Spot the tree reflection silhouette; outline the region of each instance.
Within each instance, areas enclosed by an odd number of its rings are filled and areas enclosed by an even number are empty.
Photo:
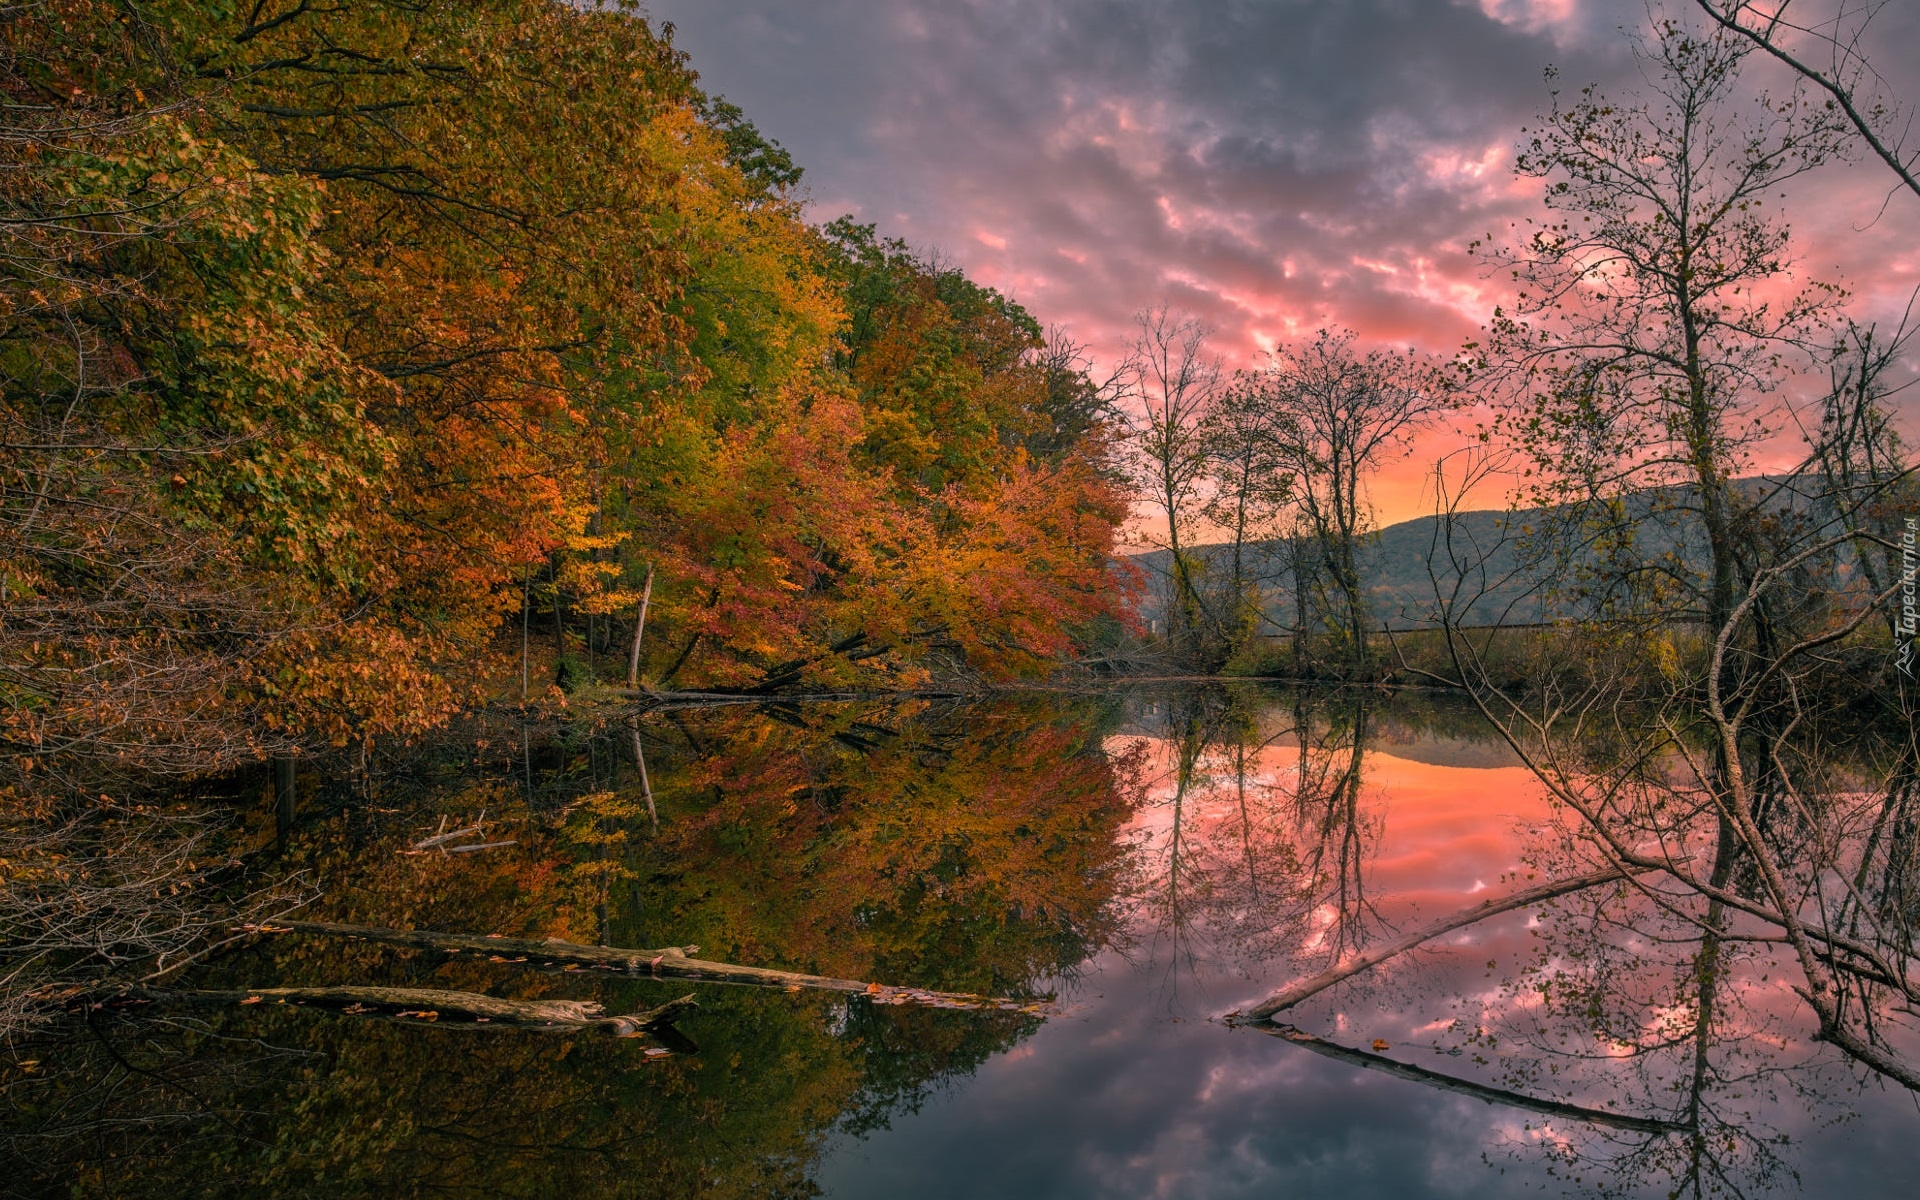
[[[1110,697],[1017,696],[976,703],[746,707],[655,715],[641,725],[650,784],[641,783],[625,721],[551,738],[528,787],[527,755],[444,748],[306,827],[289,850],[325,893],[312,918],[537,937],[601,932],[618,945],[698,944],[715,959],[957,991],[1042,997],[1125,955],[1152,974],[1132,993],[1179,1017],[1236,977],[1266,985],[1374,955],[1382,962],[1288,1010],[1282,1039],[1351,1068],[1490,1103],[1487,1148],[1595,1194],[1751,1195],[1791,1181],[1802,1128],[1845,1115],[1852,1068],[1810,1037],[1780,932],[1748,911],[1758,881],[1747,846],[1690,783],[1684,755],[1651,756],[1623,732],[1556,745],[1571,777],[1605,788],[1620,828],[1692,866],[1704,891],[1652,871],[1612,878],[1582,815],[1544,803],[1523,828],[1473,831],[1510,870],[1486,896],[1586,879],[1579,889],[1391,953],[1444,918],[1475,870],[1406,864],[1410,836],[1445,851],[1455,833],[1416,833],[1432,794],[1391,789],[1425,770],[1456,790],[1494,777],[1415,763],[1425,745],[1444,764],[1491,734],[1442,700],[1361,692],[1279,693],[1241,686]],[[40,1067],[5,1080],[7,1186],[29,1195],[60,1182],[103,1196],[302,1194],[797,1196],[812,1194],[822,1148],[839,1133],[871,1134],[1037,1033],[1041,1016],[885,1007],[862,998],[708,986],[682,1028],[696,1050],[651,1059],[625,1042],[395,1026],[256,1006],[191,1017],[102,1012],[63,1024],[27,1053]],[[1901,762],[1895,746],[1879,762],[1825,756],[1775,780],[1755,761],[1756,814],[1780,862],[1829,862],[1831,829],[1851,830],[1855,866],[1821,921],[1837,938],[1883,937],[1913,915],[1913,780],[1863,788]],[[593,998],[627,1012],[679,995],[687,986],[292,936],[266,940],[197,969],[196,987],[358,982],[460,989],[518,998]],[[439,816],[484,808],[513,827],[518,846],[470,859],[396,856]],[[1222,1054],[1294,1053],[1265,1039],[1240,1040]]]
[[[631,730],[568,731],[549,745],[545,768],[522,793],[517,759],[494,781],[472,751],[450,746],[440,766],[422,759],[371,806],[312,823],[295,851],[317,874],[326,899],[303,916],[531,936],[599,929],[602,904],[617,943],[699,944],[742,961],[959,990],[1035,995],[1078,967],[1113,935],[1122,846],[1116,832],[1131,813],[1133,759],[1104,751],[1109,705],[1043,698],[982,706],[843,706],[681,713],[646,728],[649,785],[630,764]],[[1038,1028],[1036,1015],[881,1007],[864,1000],[726,987],[703,989],[698,1013],[681,1021],[697,1052],[650,1060],[631,1042],[391,1026],[259,1006],[188,1019],[110,1014],[59,1026],[28,1051],[37,1071],[7,1079],[4,1147],[12,1190],[71,1185],[100,1196],[397,1194],[753,1197],[813,1195],[812,1166],[832,1130],[872,1130]],[[201,987],[369,980],[533,997],[592,996],[619,1012],[658,1002],[674,986],[323,940],[277,937],[221,959],[195,977]],[[518,846],[482,861],[395,856],[438,811],[471,811],[483,798],[496,820],[517,822]],[[655,797],[659,835],[642,800]]]

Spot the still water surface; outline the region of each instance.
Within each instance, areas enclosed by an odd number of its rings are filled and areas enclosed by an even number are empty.
[[[242,1195],[265,1183],[301,1195],[1032,1197],[1715,1195],[1911,1195],[1920,1112],[1819,1045],[1769,945],[1703,946],[1700,932],[1617,886],[1492,918],[1346,983],[1283,1015],[1311,1046],[1222,1020],[1283,984],[1484,898],[1578,869],[1579,846],[1532,778],[1469,713],[1429,698],[1245,690],[1025,696],[961,705],[842,705],[657,713],[643,726],[657,833],[620,727],[553,743],[529,761],[513,730],[473,729],[456,750],[400,766],[375,795],[342,791],[308,821],[291,853],[316,881],[314,915],[366,924],[539,935],[635,946],[698,943],[704,957],[1050,1003],[1030,1012],[939,1011],[810,993],[708,987],[679,1054],[647,1056],[633,1043],[413,1028],[315,1014],[250,1010],[158,1027],[126,1021],[76,1040],[12,1134],[39,1136],[82,1195]],[[620,1012],[661,1002],[687,985],[606,979],[286,936],[209,967],[203,986],[354,981],[595,999]],[[465,861],[395,854],[439,818],[485,808],[515,829],[517,846]]]
[[[1309,1003],[1286,1019],[1327,1039],[1446,1075],[1495,1084],[1523,1081],[1513,1105],[1492,1104],[1325,1056],[1220,1020],[1293,979],[1322,969],[1341,947],[1423,923],[1536,877],[1559,828],[1539,782],[1468,716],[1389,703],[1265,696],[1246,727],[1211,730],[1182,747],[1178,725],[1199,719],[1191,703],[1145,703],[1107,749],[1145,755],[1139,808],[1124,831],[1134,885],[1118,940],[1055,985],[1064,1011],[879,1134],[834,1137],[817,1176],[829,1196],[1391,1197],[1689,1193],[1902,1196],[1920,1184],[1908,1146],[1920,1123],[1904,1092],[1859,1086],[1858,1073],[1806,1043],[1804,1024],[1760,960],[1744,963],[1708,1055],[1739,1061],[1713,1070],[1704,1107],[1721,1143],[1704,1171],[1684,1132],[1653,1136],[1542,1116],[1518,1103],[1521,1094],[1654,1117],[1685,1111],[1690,1062],[1628,1063],[1579,1045],[1529,985],[1582,949],[1578,936],[1549,943],[1538,910],[1496,917]],[[1649,953],[1644,977],[1614,983],[1649,1007],[1687,1004],[1669,971],[1687,957]],[[1633,942],[1631,931],[1586,927],[1593,937]],[[1337,796],[1342,775],[1358,788]]]

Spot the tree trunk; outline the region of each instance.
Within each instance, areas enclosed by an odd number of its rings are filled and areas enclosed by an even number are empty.
[[[281,755],[274,759],[275,795],[274,808],[277,840],[283,847],[294,825],[296,811],[296,761],[291,755]]]
[[[274,1004],[317,1008],[347,1015],[450,1026],[519,1029],[566,1032],[593,1031],[624,1038],[638,1037],[670,1024],[681,1012],[697,1003],[691,994],[638,1014],[606,1015],[598,1002],[567,1000],[515,1000],[453,990],[354,986],[322,986],[235,990],[132,989],[109,998],[89,998],[101,1004],[212,1005]]]
[[[526,702],[529,682],[530,594],[531,563],[529,561],[523,565],[523,609],[521,663],[521,702]]]
[[[1354,678],[1362,680],[1370,678],[1372,671],[1370,651],[1367,641],[1367,620],[1365,600],[1360,590],[1353,534],[1344,531],[1336,533],[1337,540],[1330,558],[1334,578],[1346,601],[1348,629],[1352,642],[1351,664]]]
[[[635,632],[631,648],[627,685],[630,690],[639,688],[642,641],[650,603],[651,592],[654,580],[654,566],[649,564],[647,570],[638,612]]]
[[[1309,671],[1308,634],[1309,616],[1308,589],[1310,585],[1308,565],[1308,550],[1303,537],[1295,536],[1290,545],[1296,614],[1296,623],[1292,639],[1292,651],[1296,678],[1305,679]]]
[[[1415,949],[1447,933],[1512,910],[1629,877],[1630,872],[1612,867],[1546,883],[1469,907],[1393,941],[1378,946],[1312,978],[1294,982],[1238,1015],[1244,1021],[1265,1021],[1336,984],[1395,957]]]
[[[656,807],[645,762],[640,731],[637,722],[632,726],[632,740],[635,759],[653,831],[657,834],[659,827]]]
[[[554,625],[556,670],[559,670],[560,661],[566,656],[563,605],[560,585],[558,579],[558,552],[550,566],[550,578],[553,584],[554,594]]]
[[[1434,1088],[1479,1099],[1487,1103],[1513,1107],[1553,1117],[1639,1133],[1672,1134],[1690,1131],[1687,1125],[1657,1118],[1637,1117],[1532,1096],[1441,1073],[1330,1042],[1287,1025],[1261,1023],[1253,1028],[1333,1059]]]

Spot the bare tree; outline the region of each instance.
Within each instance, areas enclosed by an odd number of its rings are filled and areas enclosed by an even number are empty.
[[[1261,374],[1260,388],[1280,435],[1277,457],[1293,477],[1295,502],[1319,546],[1319,563],[1340,595],[1339,631],[1346,644],[1349,668],[1356,677],[1368,677],[1374,667],[1368,639],[1371,620],[1359,566],[1359,548],[1374,523],[1367,488],[1370,477],[1386,456],[1405,445],[1409,436],[1449,402],[1442,376],[1429,361],[1413,353],[1359,352],[1351,332],[1323,330],[1310,344],[1279,349]]]
[[[1692,1037],[1700,1065],[1719,1038],[1713,1013],[1729,1001],[1710,985],[1736,948],[1766,946],[1792,974],[1820,1039],[1891,1080],[1920,1091],[1920,1066],[1910,1056],[1915,999],[1915,731],[1905,691],[1894,678],[1880,720],[1843,709],[1862,679],[1888,678],[1885,650],[1863,634],[1899,586],[1888,559],[1884,507],[1910,486],[1911,470],[1884,417],[1893,354],[1867,331],[1850,329],[1840,350],[1821,350],[1811,334],[1827,303],[1821,292],[1772,308],[1751,289],[1785,262],[1786,228],[1753,212],[1758,180],[1779,181],[1823,161],[1838,134],[1824,107],[1772,102],[1756,130],[1723,119],[1740,47],[1695,41],[1670,25],[1654,54],[1663,106],[1613,106],[1590,91],[1537,138],[1521,167],[1550,179],[1550,202],[1572,218],[1539,232],[1511,263],[1525,278],[1555,285],[1530,301],[1539,316],[1561,303],[1570,314],[1550,336],[1512,322],[1497,331],[1537,384],[1521,439],[1536,461],[1617,502],[1632,481],[1679,479],[1690,487],[1711,560],[1704,601],[1677,612],[1652,593],[1566,621],[1557,655],[1541,656],[1524,692],[1508,690],[1464,617],[1485,594],[1512,581],[1491,578],[1500,547],[1480,544],[1460,517],[1463,491],[1442,477],[1430,566],[1449,667],[1412,672],[1462,689],[1570,817],[1565,842],[1575,857],[1568,888],[1626,878],[1635,896],[1699,940],[1689,968],[1702,980]],[[1788,353],[1832,366],[1832,386],[1804,427],[1810,444],[1805,460],[1741,500],[1730,482],[1745,428]],[[1691,1189],[1719,1169],[1701,1152],[1703,1064],[1691,1085]]]
[[[1903,109],[1865,51],[1870,26],[1887,6],[1886,0],[1837,0],[1809,17],[1807,4],[1795,8],[1792,0],[1762,5],[1749,0],[1695,0],[1700,9],[1722,29],[1770,55],[1833,99],[1853,131],[1910,192],[1920,198],[1920,150],[1909,149],[1912,112]]]
[[[1588,87],[1569,105],[1557,94],[1542,127],[1529,132],[1517,160],[1518,173],[1543,180],[1550,215],[1517,244],[1487,251],[1489,265],[1513,275],[1523,289],[1512,312],[1497,311],[1479,362],[1484,381],[1509,387],[1504,426],[1535,461],[1539,502],[1605,505],[1635,494],[1697,515],[1708,562],[1703,584],[1672,576],[1692,594],[1698,618],[1724,628],[1751,564],[1739,543],[1754,510],[1732,488],[1754,440],[1784,422],[1767,403],[1793,365],[1815,364],[1821,324],[1834,313],[1837,290],[1809,282],[1782,301],[1770,295],[1790,276],[1789,227],[1771,212],[1783,184],[1831,159],[1842,145],[1842,129],[1829,107],[1800,93],[1767,103],[1738,104],[1737,70],[1748,49],[1730,34],[1698,38],[1669,22],[1639,52],[1648,67],[1650,94],[1618,102]]]
[[[1211,330],[1197,318],[1178,314],[1163,303],[1136,314],[1137,333],[1130,347],[1135,412],[1130,414],[1135,476],[1146,501],[1160,511],[1165,530],[1162,546],[1170,556],[1171,593],[1167,611],[1169,637],[1188,657],[1211,658],[1214,638],[1197,578],[1203,568],[1191,554],[1191,536],[1202,516],[1210,467],[1206,421],[1221,387],[1224,372],[1220,360],[1206,349]]]
[[[1204,438],[1210,464],[1211,490],[1204,511],[1211,524],[1227,534],[1228,558],[1226,634],[1230,648],[1237,649],[1255,635],[1264,612],[1263,576],[1254,560],[1266,565],[1275,557],[1272,547],[1291,508],[1295,481],[1284,451],[1289,439],[1283,416],[1268,404],[1256,380],[1242,373],[1222,393],[1205,421]]]
[[[1874,586],[1835,555],[1847,546],[1889,548],[1860,515],[1912,477],[1904,463],[1886,460],[1879,481],[1813,497],[1804,519],[1777,522],[1766,559],[1747,578],[1723,621],[1706,626],[1698,653],[1677,653],[1671,632],[1628,611],[1567,625],[1564,649],[1583,661],[1580,673],[1545,659],[1524,696],[1503,690],[1489,664],[1486,640],[1461,627],[1479,565],[1493,557],[1457,521],[1461,492],[1443,485],[1431,560],[1451,670],[1429,676],[1462,689],[1574,820],[1571,838],[1667,914],[1701,932],[1703,962],[1737,939],[1782,945],[1821,1038],[1886,1077],[1920,1091],[1920,1067],[1900,1049],[1910,1039],[1916,977],[1916,737],[1904,692],[1894,685],[1891,718],[1864,723],[1832,702],[1885,648],[1860,644],[1860,634],[1900,586],[1897,577]],[[1862,455],[1855,430],[1874,425],[1872,363],[1828,399],[1824,435],[1790,479],[1817,480],[1839,474],[1816,464]],[[1767,636],[1753,635],[1752,626],[1770,611]],[[1737,933],[1757,921],[1767,933]]]
[[[1124,358],[1104,373],[1097,372],[1092,354],[1061,328],[1048,328],[1043,345],[1028,353],[1028,361],[1041,370],[1048,396],[1039,416],[1044,423],[1026,435],[1024,441],[1030,453],[1041,460],[1056,460],[1090,438],[1112,429],[1117,419],[1115,405],[1125,391],[1133,368],[1131,358]]]

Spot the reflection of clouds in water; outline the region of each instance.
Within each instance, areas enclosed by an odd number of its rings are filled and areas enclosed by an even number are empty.
[[[1188,882],[1204,882],[1206,906],[1187,915],[1210,919],[1215,936],[1248,938],[1263,934],[1280,938],[1259,943],[1262,953],[1316,953],[1330,948],[1330,927],[1346,913],[1323,897],[1293,893],[1303,883],[1297,865],[1275,860],[1276,850],[1299,852],[1303,817],[1288,809],[1302,798],[1302,756],[1298,745],[1269,741],[1237,763],[1232,752],[1216,747],[1196,758],[1186,788],[1179,787],[1179,746],[1167,740],[1134,733],[1108,739],[1111,753],[1146,747],[1151,781],[1127,828],[1136,848],[1134,875],[1142,890],[1165,881],[1177,837]],[[1369,841],[1364,866],[1369,893],[1380,896],[1380,919],[1394,926],[1450,910],[1497,879],[1502,887],[1523,868],[1526,843],[1520,832],[1549,818],[1542,789],[1532,775],[1520,767],[1478,768],[1438,764],[1368,749],[1354,811]],[[1261,879],[1246,880],[1250,852],[1258,875],[1271,871],[1266,895],[1254,901]],[[1322,762],[1320,777],[1310,772],[1305,787],[1327,788]]]
[[[1085,1024],[1051,1022],[1031,1040],[1036,1055],[1018,1063],[991,1060],[959,1093],[941,1098],[882,1140],[837,1148],[820,1179],[831,1197],[1205,1197],[1233,1200],[1287,1196],[1413,1197],[1530,1195],[1547,1179],[1522,1163],[1499,1175],[1478,1161],[1481,1148],[1499,1136],[1505,1116],[1481,1103],[1445,1096],[1298,1053],[1257,1034],[1206,1024],[1172,1025],[1150,1019],[1142,982],[1116,963],[1098,975],[1107,986],[1100,1037],[1084,1038]]]
[[[1437,1092],[1199,1020],[1325,965],[1341,908],[1300,883],[1299,853],[1275,870],[1269,860],[1302,834],[1291,789],[1316,776],[1296,745],[1276,741],[1242,752],[1134,732],[1109,738],[1109,751],[1146,748],[1148,787],[1126,830],[1132,850],[1129,920],[1146,955],[1129,964],[1110,953],[1091,966],[1072,1019],[1048,1021],[1019,1060],[992,1059],[958,1092],[903,1125],[894,1149],[868,1144],[829,1158],[825,1181],[831,1195],[1182,1196],[1511,1196],[1549,1185],[1548,1169],[1602,1176],[1628,1194],[1661,1195],[1683,1166],[1685,1139],[1635,1137]],[[1382,1041],[1395,1060],[1535,1096],[1659,1118],[1683,1104],[1695,1007],[1684,993],[1689,948],[1682,929],[1645,927],[1646,905],[1632,900],[1603,919],[1577,898],[1469,926],[1302,1005],[1288,1019],[1354,1047]],[[1405,930],[1545,876],[1561,848],[1538,782],[1518,767],[1453,765],[1441,744],[1413,759],[1367,751],[1353,814],[1379,823],[1364,848],[1368,889],[1384,926]],[[1740,1005],[1719,1000],[1706,1128],[1718,1139],[1746,1130],[1807,1142],[1792,1162],[1825,1194],[1898,1172],[1897,1159],[1845,1155],[1825,1128],[1845,1107],[1807,1103],[1795,1089],[1842,1095],[1848,1074],[1797,1035],[1798,1001],[1765,960],[1724,962]],[[1623,1023],[1590,1029],[1543,980],[1565,987],[1595,967],[1595,935]],[[1882,1136],[1912,1116],[1882,1103],[1853,1120]],[[1766,1150],[1743,1145],[1727,1167],[1767,1184]],[[1337,737],[1309,744],[1308,757],[1345,754]],[[1177,968],[1193,986],[1171,995],[1165,983]],[[1179,907],[1165,901],[1177,853]],[[960,1172],[966,1186],[941,1183],[943,1169]]]

